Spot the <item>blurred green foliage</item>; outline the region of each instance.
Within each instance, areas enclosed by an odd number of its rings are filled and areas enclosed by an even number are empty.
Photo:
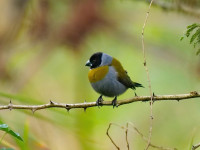
[[[20,133],[17,133],[10,129],[7,124],[0,124],[0,130],[4,131],[5,133],[9,134],[14,137],[18,139],[19,140],[23,141],[22,137],[18,134]],[[1,140],[2,142],[2,139]]]
[[[199,55],[200,53],[200,45],[199,47],[200,41],[200,24],[194,23],[192,24],[188,26],[187,25],[187,30],[185,34],[186,37],[189,37],[191,34],[190,43],[191,45],[192,43],[195,49],[198,44],[198,49],[196,53],[196,55]],[[184,36],[180,38],[182,39],[180,40],[183,40]],[[192,31],[193,33],[191,36]]]
[[[88,101],[95,101],[99,96],[91,87],[87,78],[88,69],[84,65],[92,53],[102,51],[119,59],[131,78],[148,88],[145,70],[143,66],[143,59],[141,47],[141,32],[147,9],[146,3],[135,1],[120,1],[112,0],[108,1],[88,0],[67,1],[39,0],[30,1],[22,0],[2,0],[0,4],[1,13],[0,22],[0,105],[8,104],[11,98],[13,104],[40,104],[47,103],[51,100],[62,103],[74,103]],[[24,137],[24,143],[6,136],[3,144],[14,149],[31,150],[43,150],[52,149],[61,150],[65,149],[86,150],[106,150],[115,149],[106,134],[109,123],[113,122],[124,126],[128,122],[133,122],[144,135],[148,136],[150,110],[149,103],[134,103],[114,109],[110,107],[89,108],[85,113],[83,109],[66,110],[55,108],[38,111],[34,114],[27,110],[2,110],[0,120],[12,127],[14,131],[18,131]],[[200,59],[192,54],[191,48],[186,39],[180,42],[180,38],[186,26],[195,22],[200,22],[198,18],[172,12],[166,12],[157,7],[152,7],[147,25],[145,29],[145,44],[147,59],[153,91],[156,95],[189,93],[191,91],[198,90],[200,86]],[[152,143],[159,146],[176,148],[181,150],[188,149],[194,143],[198,143],[200,138],[200,127],[199,110],[200,102],[198,98],[179,102],[166,101],[154,103],[153,108],[154,119],[153,124]],[[126,149],[126,142],[124,132],[116,127],[111,129],[110,134],[121,149]],[[146,144],[136,133],[130,131],[128,137],[131,149],[143,150]],[[128,98],[134,96],[134,91],[129,90],[122,95],[118,99]],[[149,95],[149,89],[137,89],[137,95]],[[103,98],[108,101],[113,98]]]

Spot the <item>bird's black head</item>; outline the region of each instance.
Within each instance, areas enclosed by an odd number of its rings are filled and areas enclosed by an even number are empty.
[[[94,53],[87,62],[86,65],[87,67],[88,65],[91,69],[94,68],[99,67],[101,65],[102,57],[103,53],[101,52],[96,52],[98,53]]]

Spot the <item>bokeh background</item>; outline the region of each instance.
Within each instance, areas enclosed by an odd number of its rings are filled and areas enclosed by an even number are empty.
[[[89,69],[85,67],[85,63],[93,52],[102,51],[119,59],[133,80],[143,84],[146,88],[137,88],[137,95],[149,95],[148,85],[143,62],[141,39],[141,33],[148,6],[149,1],[125,0],[62,0],[58,1],[50,0],[0,0],[0,105],[7,105],[11,99],[13,104],[43,104],[52,101],[63,103],[78,103],[86,101],[96,101],[99,95],[92,89],[88,81],[87,74]],[[10,147],[17,150],[73,150],[115,150],[114,146],[106,135],[106,131],[110,122],[125,126],[127,122],[133,123],[147,138],[149,131],[150,103],[138,102],[112,109],[112,107],[90,108],[85,112],[81,109],[74,109],[69,112],[63,109],[55,108],[37,111],[34,115],[30,110],[0,110],[0,120],[8,125],[23,137],[24,142],[20,142],[8,135],[2,140],[1,147]],[[184,34],[188,25],[199,21],[199,10],[200,4],[199,0],[159,0],[152,6],[149,19],[145,29],[145,45],[147,61],[153,90],[156,95],[189,93],[200,88],[200,57],[195,55],[195,50],[189,43],[187,37],[183,41],[179,40]],[[153,122],[152,143],[159,146],[175,148],[182,150],[189,149],[191,145],[200,142],[200,99],[190,99],[181,102],[174,101],[156,102],[153,106],[153,112],[154,118]],[[118,127],[112,127],[110,131],[111,136],[121,149],[126,149],[125,131]],[[130,148],[138,150],[145,148],[146,142],[133,131],[129,131],[128,139],[130,144]],[[129,90],[117,99],[129,98],[134,96],[133,90]],[[0,132],[1,137],[4,132]]]

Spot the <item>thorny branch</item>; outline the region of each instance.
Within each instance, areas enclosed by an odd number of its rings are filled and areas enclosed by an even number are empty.
[[[115,123],[110,123],[107,130],[107,135],[115,147],[119,150],[120,150],[120,149],[109,134],[109,130],[110,130],[112,125],[114,125],[120,127],[120,128],[125,130],[126,137],[126,141],[128,150],[129,150],[130,146],[129,148],[129,145],[127,137],[128,131],[132,131],[133,132],[135,131],[144,141],[148,143],[148,139],[135,127],[132,123],[128,123],[127,122],[126,127],[119,125]],[[150,143],[149,146],[157,149],[164,150],[178,150],[175,148],[167,148],[159,146],[153,145],[155,144]],[[130,124],[132,128],[129,128],[129,126]],[[132,129],[134,130],[131,130]]]
[[[195,150],[200,147],[200,143],[197,143],[199,144],[193,145],[191,150]]]
[[[51,101],[49,103],[40,105],[17,105],[13,104],[10,100],[10,103],[7,105],[0,105],[0,110],[7,109],[11,110],[14,109],[23,109],[32,110],[32,112],[34,112],[38,110],[50,108],[54,107],[57,108],[64,108],[68,110],[68,111],[71,109],[82,108],[85,110],[90,107],[96,107],[96,102],[87,102],[71,104],[59,103]],[[196,98],[200,97],[200,93],[194,91],[187,94],[169,95],[153,95],[153,102],[159,101],[172,100],[178,101],[183,100],[191,99],[192,98]],[[117,106],[118,106],[135,102],[145,102],[150,101],[152,97],[150,96],[138,96],[127,99],[119,100],[117,102]],[[112,102],[110,101],[103,101],[102,104],[102,106],[112,106]]]
[[[153,0],[151,0],[149,5],[148,12],[147,10],[146,16],[142,30],[142,48],[144,61],[144,65],[147,76],[147,78],[149,89],[150,94],[151,98],[150,103],[150,122],[149,133],[148,142],[146,147],[145,150],[148,150],[149,146],[150,146],[152,133],[153,123],[153,95],[151,86],[151,82],[149,74],[149,71],[147,66],[146,55],[145,51],[144,36],[144,32],[146,25],[149,15],[151,6],[153,2]]]

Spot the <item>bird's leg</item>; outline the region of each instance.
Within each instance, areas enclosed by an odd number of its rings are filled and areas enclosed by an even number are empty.
[[[135,95],[135,97],[138,97],[137,93],[134,91]]]
[[[116,107],[117,107],[117,102],[116,104],[117,100],[117,96],[115,96],[115,97],[112,101],[113,108]]]
[[[102,105],[103,99],[101,94],[100,97],[97,99],[96,104],[99,108],[100,105]]]

